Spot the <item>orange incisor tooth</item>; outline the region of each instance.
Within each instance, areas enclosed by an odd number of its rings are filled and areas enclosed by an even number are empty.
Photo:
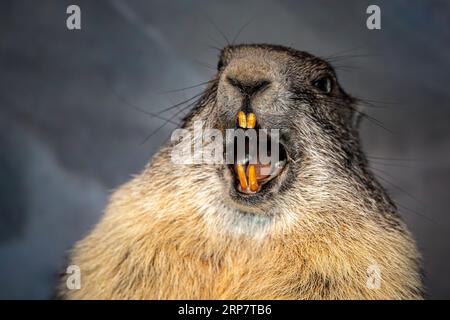
[[[247,128],[250,128],[251,129],[255,127],[256,123],[256,117],[254,113],[249,113],[247,116]]]
[[[247,126],[247,121],[245,113],[243,111],[239,111],[238,114],[238,123],[239,127],[244,128],[244,130]]]
[[[248,177],[251,191],[256,192],[258,189],[259,188],[258,183],[256,176],[256,170],[254,165],[250,164],[248,170]]]
[[[237,164],[236,167],[237,167],[237,171],[240,184],[240,185],[243,190],[247,189],[247,181],[245,172],[244,168],[242,164]]]

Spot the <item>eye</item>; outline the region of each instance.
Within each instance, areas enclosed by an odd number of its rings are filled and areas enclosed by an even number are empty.
[[[333,81],[331,77],[329,76],[324,76],[312,82],[312,85],[321,91],[328,94],[329,93],[332,91]]]
[[[221,59],[219,59],[217,66],[217,70],[219,71],[223,68],[224,64],[223,60]]]

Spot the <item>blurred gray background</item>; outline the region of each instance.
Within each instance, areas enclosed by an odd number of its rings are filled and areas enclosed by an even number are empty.
[[[203,87],[179,90],[209,80],[214,73],[218,52],[214,47],[222,47],[239,33],[235,42],[265,42],[292,46],[331,59],[346,91],[369,101],[366,112],[375,119],[366,119],[362,124],[362,138],[373,170],[398,204],[401,214],[413,233],[423,254],[427,289],[430,298],[450,298],[450,218],[448,210],[450,201],[450,2],[441,0],[349,1],[288,0],[274,1],[121,1],[33,1],[0,1],[0,298],[49,298],[68,249],[90,229],[100,216],[111,191],[141,170],[161,144],[169,137],[174,125],[148,115],[197,94]],[[82,31],[69,31],[66,27],[66,9],[69,4],[79,4],[82,14]],[[366,28],[366,8],[370,3],[381,6],[382,30],[371,31]],[[177,115],[167,112],[160,115],[176,119]],[[142,143],[157,128],[158,132]]]

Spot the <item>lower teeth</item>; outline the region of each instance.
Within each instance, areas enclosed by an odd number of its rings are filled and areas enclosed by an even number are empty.
[[[247,193],[254,193],[259,191],[262,185],[268,182],[280,174],[285,165],[285,161],[278,161],[273,165],[253,164],[249,164],[248,166],[241,164],[235,164],[235,171],[239,180],[240,190]]]

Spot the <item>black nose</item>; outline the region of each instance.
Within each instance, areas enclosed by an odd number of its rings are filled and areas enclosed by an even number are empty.
[[[267,88],[270,83],[271,82],[267,80],[249,81],[242,81],[228,76],[227,81],[233,86],[239,89],[242,94],[247,96],[251,96],[258,92],[262,91]]]

